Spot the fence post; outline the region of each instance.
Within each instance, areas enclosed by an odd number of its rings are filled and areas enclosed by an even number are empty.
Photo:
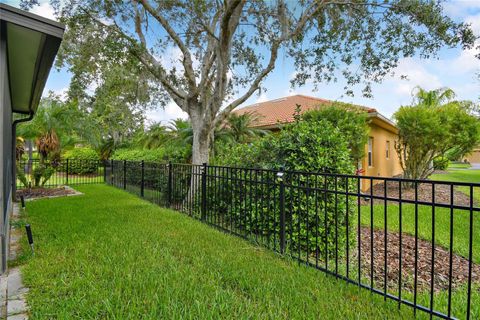
[[[99,163],[101,161],[101,162],[103,165],[103,182],[106,183],[107,179],[106,166],[107,168],[107,160],[100,160],[99,159]]]
[[[69,160],[67,157],[66,162],[66,183],[68,186],[68,181],[69,165]]]
[[[202,190],[202,200],[201,213],[201,217],[202,221],[205,221],[206,219],[207,199],[206,191],[207,183],[207,163],[203,163],[202,174],[202,184],[201,186]]]
[[[125,191],[126,188],[126,160],[124,160],[123,167],[123,185]]]
[[[172,173],[173,175],[172,168],[172,164],[171,160],[168,164],[168,173],[167,192],[167,206],[170,207],[171,207],[172,199]]]
[[[110,177],[111,185],[114,185],[114,161],[115,160],[111,159],[111,164]]]
[[[144,160],[142,160],[141,163],[141,197],[144,197],[144,183],[145,185],[144,177],[144,173],[145,169],[144,171],[145,165]]]
[[[279,181],[279,186],[280,188],[279,193],[280,201],[279,205],[280,215],[280,250],[281,254],[284,254],[285,252],[286,238],[285,240],[286,235],[285,220],[285,185],[283,177],[284,175],[283,169],[279,172],[277,172],[277,177]]]

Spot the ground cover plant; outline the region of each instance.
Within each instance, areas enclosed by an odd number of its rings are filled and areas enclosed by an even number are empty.
[[[181,214],[161,208],[112,187],[102,185],[80,186],[79,189],[85,196],[40,200],[27,203],[26,219],[33,227],[36,243],[36,257],[22,258],[27,261],[22,267],[26,284],[30,289],[27,297],[31,319],[57,318],[120,318],[125,319],[192,318],[282,318],[367,319],[390,318],[411,318],[413,310],[403,307],[399,312],[396,304],[355,286],[337,280],[313,269],[302,266],[234,237],[226,235]]]

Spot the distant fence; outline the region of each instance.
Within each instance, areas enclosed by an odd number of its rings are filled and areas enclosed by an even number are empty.
[[[474,199],[480,199],[480,184],[358,176],[227,167],[218,166],[119,161],[106,162],[105,175],[107,183],[128,191],[162,206],[178,210],[226,232],[248,239],[280,253],[290,256],[305,264],[398,302],[398,306],[407,305],[428,314],[447,319],[458,317],[480,320],[480,209]],[[360,186],[365,184],[374,187],[362,194]]]
[[[103,183],[105,180],[104,162],[99,160],[69,159],[62,159],[58,161],[47,161],[42,164],[40,160],[36,159],[30,160],[22,160],[17,163],[17,168],[16,187],[19,190],[31,187],[57,187],[65,185],[93,184],[98,183]]]

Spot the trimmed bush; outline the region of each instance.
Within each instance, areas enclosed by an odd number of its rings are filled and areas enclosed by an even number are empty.
[[[449,163],[449,159],[445,157],[438,157],[433,160],[433,165],[435,170],[446,170],[448,167]]]
[[[69,159],[68,174],[88,174],[97,172],[99,164],[99,158],[97,153],[93,149],[86,147],[81,148],[76,148],[66,151],[63,156],[64,159]]]
[[[137,161],[154,162],[166,162],[171,161],[175,163],[183,163],[188,162],[189,155],[190,151],[186,149],[173,144],[169,144],[156,149],[117,149],[112,156],[112,159],[117,160]]]
[[[340,174],[353,174],[355,169],[345,135],[329,121],[316,119],[311,121],[301,121],[286,127],[279,134],[271,135],[247,145],[237,145],[223,159],[223,164],[232,166],[278,170]],[[288,244],[292,250],[300,250],[310,252],[317,252],[322,256],[333,256],[336,246],[340,255],[346,245],[346,229],[347,215],[353,214],[354,203],[349,204],[350,212],[347,212],[347,200],[345,195],[321,192],[321,189],[316,192],[305,192],[305,187],[313,188],[325,188],[332,190],[344,191],[347,185],[347,180],[312,174],[285,174],[283,180],[286,186],[285,199],[287,211],[287,221],[293,221],[286,225],[292,241]],[[279,230],[278,219],[279,215],[278,200],[278,180],[274,172],[263,177],[265,184],[245,184],[242,180],[250,173],[240,169],[232,169],[230,179],[220,179],[223,184],[219,189],[232,191],[222,195],[222,199],[209,199],[209,207],[216,206],[215,212],[231,212],[230,220],[234,221],[237,228],[256,233],[266,231],[278,234]],[[253,225],[246,222],[257,220],[250,208],[252,202],[264,218],[255,224],[258,230],[249,230]],[[348,181],[350,191],[357,190],[352,181]],[[325,239],[317,244],[315,239]],[[233,206],[236,210],[229,210],[229,206]],[[318,221],[318,212],[322,213]]]

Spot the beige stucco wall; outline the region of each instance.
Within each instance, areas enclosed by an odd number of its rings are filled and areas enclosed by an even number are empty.
[[[478,149],[474,149],[473,152],[466,156],[465,159],[470,163],[480,163],[480,148],[476,148]]]
[[[397,133],[392,130],[382,127],[380,122],[372,122],[370,125],[370,131],[369,136],[373,138],[373,161],[372,166],[368,166],[368,143],[365,147],[365,156],[361,163],[363,171],[363,175],[367,176],[382,177],[394,177],[402,174],[402,170],[397,152],[395,150],[395,142],[398,138]],[[370,184],[367,180],[362,183],[362,190],[364,191],[370,188]],[[390,155],[388,159],[386,158],[387,141],[390,141]],[[381,180],[374,180],[374,184],[381,183]]]

